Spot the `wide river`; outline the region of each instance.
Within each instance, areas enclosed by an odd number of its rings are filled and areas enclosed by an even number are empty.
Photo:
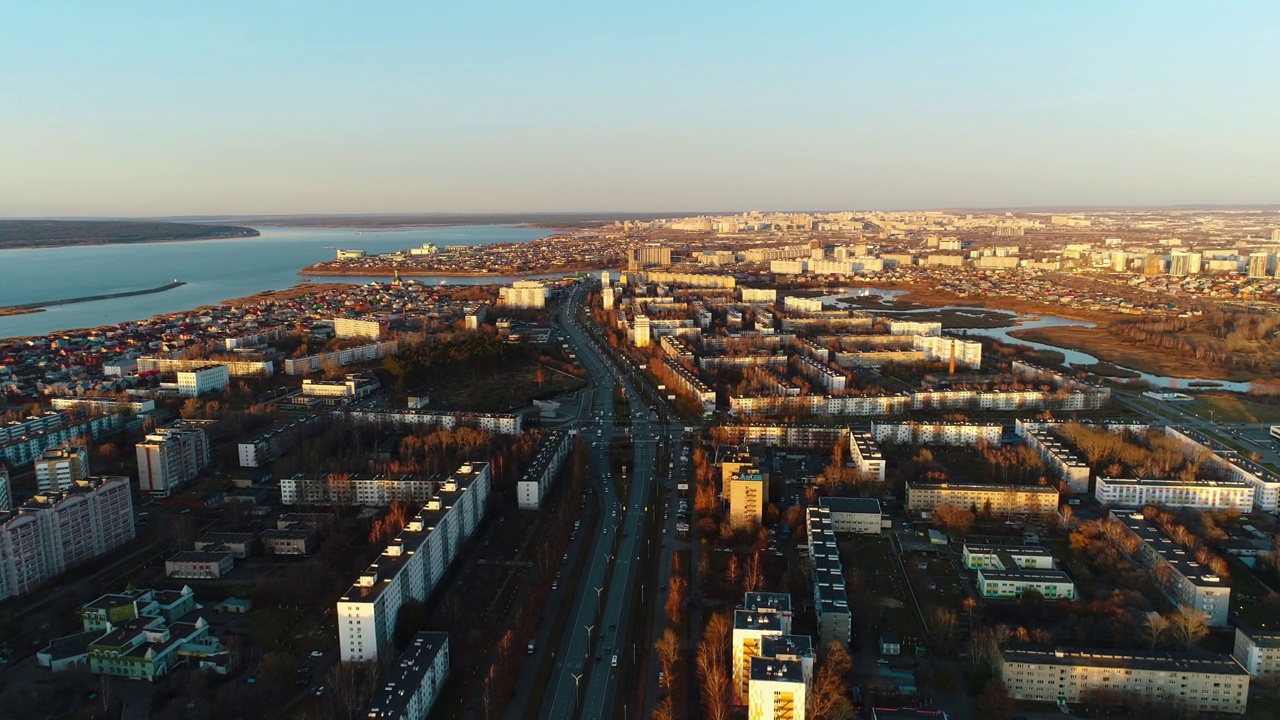
[[[39,335],[66,329],[101,326],[199,307],[267,290],[289,288],[303,279],[298,271],[313,263],[334,258],[335,248],[363,249],[372,254],[417,247],[428,242],[442,246],[527,241],[548,236],[551,231],[509,226],[461,226],[394,229],[264,227],[259,237],[159,243],[0,250],[0,306],[139,290],[160,286],[177,278],[187,285],[159,293],[49,307],[43,312],[0,317],[0,337]],[[492,277],[448,278],[450,285],[500,281]],[[369,278],[315,277],[316,282],[367,282]],[[412,278],[433,284],[442,278]]]

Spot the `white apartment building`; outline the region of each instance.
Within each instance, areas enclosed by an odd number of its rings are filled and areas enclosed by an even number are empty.
[[[419,426],[423,425],[436,426],[452,429],[462,426],[474,427],[498,434],[517,435],[523,431],[522,422],[523,416],[518,413],[463,413],[452,411],[431,411],[423,409],[374,409],[346,410],[340,417],[352,422],[368,423],[392,426]]]
[[[529,467],[517,484],[517,499],[519,509],[536,510],[562,468],[565,460],[573,446],[574,436],[563,430],[553,430],[547,436]]]
[[[763,640],[764,636],[781,636],[790,634],[790,617],[774,612],[739,609],[735,611],[732,639],[733,699],[735,704],[741,706],[747,704],[750,676],[751,660],[761,654]]]
[[[1236,620],[1234,645],[1232,655],[1248,672],[1252,677],[1259,678],[1280,675],[1280,629],[1274,627],[1275,623],[1256,625]]]
[[[983,485],[975,484],[908,482],[906,486],[907,500],[906,509],[910,512],[930,512],[940,506],[947,505],[968,509],[976,508],[980,511],[986,508],[989,502],[992,513],[1005,513],[1039,515],[1055,514],[1058,510],[1059,493],[1057,489],[1045,486]]]
[[[1171,602],[1179,606],[1202,612],[1206,615],[1210,626],[1221,627],[1227,625],[1230,602],[1231,587],[1212,571],[1195,560],[1194,556],[1161,532],[1158,527],[1144,519],[1140,513],[1120,513],[1113,510],[1109,514],[1109,520],[1118,522],[1142,542],[1132,559],[1144,568],[1168,567],[1167,579],[1160,587]]]
[[[1091,475],[1091,469],[1087,461],[1053,430],[1053,423],[1039,423],[1016,419],[1015,424],[1015,431],[1029,447],[1036,451],[1048,466],[1054,469],[1065,482],[1073,493],[1088,493]]]
[[[174,372],[191,371],[205,367],[211,364],[219,364],[225,366],[230,376],[243,377],[271,376],[274,372],[274,363],[270,360],[220,360],[216,361],[153,357],[146,356],[137,358],[137,372],[157,371],[162,372]]]
[[[748,304],[767,304],[776,302],[777,297],[777,293],[776,289],[753,288],[749,287],[741,287],[742,302]]]
[[[371,720],[426,720],[448,676],[450,664],[448,633],[423,631],[415,634],[409,645],[397,660],[388,675],[387,681],[375,692],[369,705],[367,717]]]
[[[1272,511],[1277,509],[1280,498],[1280,476],[1249,459],[1230,451],[1218,452],[1213,450],[1211,440],[1198,431],[1187,427],[1166,426],[1164,430],[1167,436],[1180,442],[1186,450],[1189,457],[1197,458],[1201,463],[1224,472],[1230,480],[1242,482],[1253,488],[1253,508],[1264,511]]]
[[[499,304],[511,308],[539,309],[544,308],[547,294],[547,288],[542,282],[529,280],[515,281],[512,286],[501,288],[499,292]]]
[[[301,473],[293,477],[280,479],[281,503],[285,505],[359,505],[371,507],[387,506],[396,501],[415,503],[424,503],[432,498],[440,484],[436,480],[412,474],[396,475],[335,474],[313,478]]]
[[[90,475],[87,447],[80,445],[67,445],[60,447],[46,449],[40,458],[34,463],[39,491],[44,492],[59,492],[76,482]]]
[[[240,467],[262,467],[284,454],[300,440],[319,431],[320,425],[320,416],[313,414],[309,414],[276,426],[246,441],[238,443],[238,459]]]
[[[129,477],[101,476],[77,481],[63,492],[38,495],[20,506],[13,512],[0,517],[0,599],[29,592],[61,573],[131,541],[135,532]]]
[[[982,442],[999,446],[1003,433],[1003,426],[998,424],[962,423],[936,421],[938,422],[872,422],[870,433],[877,442],[890,442],[912,445],[940,445],[975,446]]]
[[[796,659],[752,657],[749,666],[748,717],[752,720],[804,720],[807,708],[806,704],[808,687],[802,662]]]
[[[924,352],[926,361],[933,362],[944,362],[948,363],[954,360],[956,366],[971,369],[980,369],[982,361],[982,346],[980,342],[962,340],[951,337],[917,335],[913,337],[913,349]]]
[[[1199,480],[1190,482],[1168,479],[1112,478],[1096,476],[1094,496],[1104,507],[1118,507],[1139,508],[1148,504],[1164,505],[1172,507],[1209,510],[1237,509],[1244,513],[1252,512],[1254,505],[1254,488],[1242,482],[1221,480]]]
[[[863,479],[883,483],[886,478],[886,465],[884,457],[872,433],[860,430],[851,430],[849,446],[851,461],[862,475]]]
[[[299,375],[319,371],[324,363],[333,363],[340,366],[346,366],[381,359],[398,348],[398,341],[391,340],[297,358],[289,358],[284,361],[284,372],[288,375]]]
[[[376,341],[383,339],[387,332],[387,323],[385,319],[377,318],[357,318],[337,317],[332,320],[333,324],[335,337],[341,339],[368,339]]]
[[[1250,678],[1245,669],[1229,656],[1204,657],[1157,652],[1082,649],[1025,645],[1013,645],[1002,648],[997,672],[1014,700],[1076,703],[1111,697],[1142,697],[1151,702],[1166,702],[1196,711],[1241,714],[1246,712]]]
[[[179,395],[183,397],[198,397],[206,393],[218,392],[226,388],[229,384],[230,375],[227,366],[223,365],[210,364],[186,370],[178,370],[176,374]]]
[[[806,510],[807,547],[813,566],[813,581],[815,608],[817,616],[820,643],[835,641],[847,647],[851,639],[852,614],[848,601],[842,566],[835,535],[835,529],[829,510],[819,507],[811,507]]]
[[[828,511],[834,533],[877,534],[881,533],[884,518],[879,500],[871,498],[833,497],[819,497],[819,507]]]
[[[207,436],[202,427],[186,422],[180,422],[170,426],[157,429],[145,437],[144,441],[136,445],[140,489],[144,492],[166,498],[183,485],[195,478],[210,462],[210,449]]]
[[[376,662],[391,642],[399,610],[405,602],[421,602],[426,600],[465,542],[476,530],[486,511],[490,485],[490,469],[488,463],[471,463],[463,465],[443,483],[439,491],[390,543],[337,602],[337,620],[341,659],[345,662]]]
[[[933,322],[902,320],[889,320],[889,334],[898,336],[907,335],[936,337],[941,335],[943,327],[942,322]]]

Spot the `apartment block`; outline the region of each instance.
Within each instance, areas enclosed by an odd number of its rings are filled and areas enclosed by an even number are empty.
[[[1236,621],[1235,638],[1232,655],[1254,678],[1272,677],[1280,675],[1280,629],[1274,622],[1258,624]]]
[[[490,469],[488,463],[469,463],[463,465],[443,482],[440,489],[412,519],[337,602],[337,620],[341,659],[346,662],[375,662],[390,644],[399,610],[405,602],[425,602],[468,538],[475,532],[487,509],[490,486]]]
[[[545,307],[547,288],[543,283],[538,281],[523,280],[514,282],[511,287],[504,287],[499,290],[499,304],[509,308],[532,309],[539,309]]]
[[[523,430],[523,415],[516,413],[464,413],[452,411],[430,411],[423,409],[375,409],[345,410],[337,417],[352,422],[389,426],[438,426],[451,430],[462,426],[473,427],[490,432],[508,435],[519,435]]]
[[[426,720],[448,676],[450,664],[448,633],[423,631],[416,633],[389,673],[386,681],[374,694],[369,706],[367,716],[369,720]]]
[[[849,440],[850,460],[862,475],[863,479],[880,483],[884,483],[886,476],[886,463],[880,448],[873,435],[867,431],[859,430],[851,430]]]
[[[424,503],[431,499],[440,483],[435,479],[414,474],[389,475],[385,474],[370,475],[358,473],[350,474],[332,474],[320,477],[313,477],[301,473],[293,477],[280,479],[281,503],[285,505],[387,506],[394,502]]]
[[[820,643],[835,641],[847,647],[851,639],[852,616],[846,590],[842,566],[836,541],[834,525],[828,509],[809,507],[806,512],[807,547],[813,564],[813,579],[815,610],[817,615]]]
[[[1100,475],[1096,477],[1094,496],[1104,507],[1138,508],[1151,504],[1180,508],[1211,510],[1237,509],[1246,514],[1254,509],[1254,488],[1244,482],[1225,480],[1204,480],[1188,481],[1168,479],[1111,478]]]
[[[1246,712],[1250,678],[1246,670],[1230,656],[1217,655],[1206,657],[1157,652],[1138,652],[1018,645],[1002,647],[998,673],[1014,700],[1076,703],[1137,696],[1154,703],[1168,703],[1195,711],[1241,714]]]
[[[46,449],[34,465],[39,491],[44,492],[57,492],[90,475],[88,453],[87,447],[81,445],[66,445],[59,447]]]
[[[960,422],[872,422],[871,434],[877,442],[891,442],[910,445],[940,445],[975,446],[981,442],[999,446],[1003,433],[1003,427],[998,424],[987,424]]]
[[[207,393],[220,392],[229,385],[230,372],[227,366],[219,364],[207,364],[186,370],[180,370],[176,372],[178,392],[180,396],[192,398],[201,396]]]
[[[319,431],[321,423],[319,415],[310,414],[275,426],[246,441],[238,443],[238,459],[240,467],[263,467],[281,456],[294,447],[301,439],[312,436]]]
[[[339,317],[333,319],[334,337],[342,339],[367,339],[376,341],[385,338],[388,332],[388,322],[382,318],[355,318]]]
[[[573,446],[574,436],[563,430],[554,430],[548,433],[539,450],[522,477],[517,483],[517,500],[519,509],[535,510],[540,507],[542,501],[561,469]]]
[[[729,518],[731,526],[739,529],[753,527],[759,527],[762,523],[764,510],[768,505],[768,479],[755,467],[743,467],[730,477],[729,483],[726,489],[729,500],[730,509]]]
[[[1227,624],[1230,601],[1231,587],[1209,569],[1195,560],[1193,555],[1165,535],[1155,524],[1148,521],[1139,513],[1126,513],[1113,510],[1109,514],[1109,520],[1118,522],[1141,541],[1132,559],[1140,565],[1151,570],[1155,578],[1166,577],[1157,583],[1174,605],[1204,612],[1210,626],[1221,627]]]
[[[61,573],[129,542],[134,538],[135,530],[129,477],[101,476],[78,480],[61,492],[37,495],[10,512],[0,515],[0,599],[29,592]]]
[[[144,441],[135,445],[139,472],[139,485],[143,492],[161,497],[167,497],[185,484],[197,477],[210,463],[210,446],[206,433],[201,425],[187,421],[181,421],[166,427],[157,429],[145,437]]]
[[[736,705],[746,705],[749,687],[751,659],[760,655],[764,636],[781,636],[790,634],[790,617],[773,612],[739,609],[735,611],[732,637],[733,689],[733,698]]]
[[[288,375],[300,375],[320,371],[324,364],[329,363],[344,366],[381,359],[398,348],[398,340],[378,342],[340,350],[284,360],[284,373]]]
[[[13,500],[9,472],[4,466],[0,465],[0,512],[8,511],[12,508]]]
[[[1073,493],[1088,493],[1091,475],[1091,469],[1084,457],[1054,431],[1051,423],[1038,423],[1017,419],[1015,423],[1015,431],[1029,447],[1037,452],[1045,463],[1061,477]]]
[[[989,502],[992,513],[1007,513],[1037,515],[1048,515],[1058,512],[1059,494],[1057,489],[1045,486],[986,485],[952,483],[908,482],[906,486],[908,512],[920,512],[931,511],[944,504],[967,509],[976,508],[980,511],[986,508]]]

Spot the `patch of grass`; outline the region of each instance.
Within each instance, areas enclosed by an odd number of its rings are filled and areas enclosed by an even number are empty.
[[[1181,405],[1187,410],[1202,417],[1211,418],[1216,422],[1233,423],[1280,423],[1280,405],[1270,405],[1256,402],[1229,394],[1211,394],[1203,393],[1198,395],[1196,401]]]
[[[270,653],[290,649],[299,621],[303,619],[304,613],[300,611],[281,607],[255,607],[249,615],[250,637],[261,646],[264,652]]]
[[[576,390],[584,386],[586,382],[544,367],[530,359],[518,359],[502,366],[474,371],[463,369],[440,373],[434,376],[421,387],[421,391],[432,398],[432,406],[449,409],[460,408],[478,412],[500,412],[527,405],[535,399],[545,399]]]

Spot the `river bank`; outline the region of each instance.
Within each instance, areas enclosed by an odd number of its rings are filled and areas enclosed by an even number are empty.
[[[1237,382],[1248,382],[1273,378],[1274,374],[1265,368],[1258,369],[1225,367],[1218,363],[1208,362],[1194,357],[1176,356],[1114,334],[1105,327],[1087,327],[1076,325],[1062,325],[1009,331],[1010,337],[1086,352],[1105,362],[1155,375],[1189,379],[1196,378]]]

